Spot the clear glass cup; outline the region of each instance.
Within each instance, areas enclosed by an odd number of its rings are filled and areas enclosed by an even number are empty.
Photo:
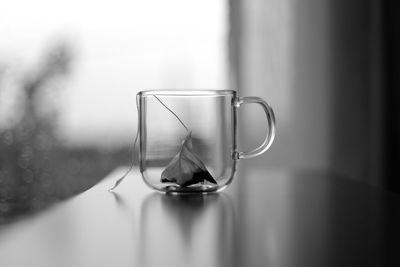
[[[139,114],[139,152],[140,170],[146,184],[152,188],[164,192],[198,192],[203,193],[223,190],[232,180],[236,169],[236,163],[238,159],[255,157],[265,152],[273,142],[275,134],[275,120],[273,110],[263,99],[256,97],[237,97],[236,92],[232,90],[151,90],[138,92],[137,99]],[[255,103],[261,105],[266,114],[268,129],[264,142],[254,150],[247,152],[237,152],[237,113],[240,106],[248,103]]]

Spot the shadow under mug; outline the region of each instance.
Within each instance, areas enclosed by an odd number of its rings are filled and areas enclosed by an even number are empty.
[[[137,97],[139,117],[139,152],[140,170],[146,184],[155,190],[172,193],[215,192],[223,189],[233,180],[237,160],[257,156],[267,151],[275,138],[275,117],[272,109],[263,99],[256,97],[237,97],[236,92],[232,90],[151,90],[138,92]],[[237,119],[238,109],[244,104],[249,103],[259,104],[265,112],[268,129],[263,143],[254,150],[247,152],[241,152],[237,150]]]

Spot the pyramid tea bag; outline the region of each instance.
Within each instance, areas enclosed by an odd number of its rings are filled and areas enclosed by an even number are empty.
[[[173,158],[161,175],[161,182],[172,182],[184,187],[194,184],[199,183],[203,183],[207,181],[214,184],[218,184],[208,171],[206,167],[203,162],[199,159],[193,151],[193,147],[191,135],[191,132],[189,132],[182,144],[181,148],[177,155]]]
[[[198,158],[193,151],[193,147],[191,133],[192,133],[178,116],[156,96],[152,96],[159,101],[161,105],[174,115],[188,133],[182,144],[179,152],[171,161],[161,175],[161,183],[175,183],[183,187],[198,183],[203,183],[207,181],[213,184],[218,184],[208,171],[204,163]],[[108,190],[111,191],[115,189],[125,178],[132,169],[134,165],[133,159],[132,163],[128,171],[120,178],[116,181],[113,187]],[[138,129],[133,146],[133,150],[134,152],[139,133],[139,126]],[[138,113],[139,113],[138,103],[137,103]]]

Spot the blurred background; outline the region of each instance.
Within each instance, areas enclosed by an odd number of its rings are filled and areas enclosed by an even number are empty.
[[[118,166],[130,164],[131,158],[130,148],[136,133],[137,118],[136,107],[136,93],[141,90],[156,88],[227,88],[227,51],[228,7],[226,1],[191,1],[173,0],[168,2],[159,0],[140,1],[60,1],[39,0],[34,2],[18,1],[2,1],[0,12],[0,73],[0,222],[8,220],[30,211],[41,209],[51,203],[83,191],[89,188]]]
[[[22,214],[40,209],[54,202],[86,190],[119,165],[129,165],[131,157],[129,150],[136,132],[137,119],[135,97],[138,91],[151,88],[234,89],[242,96],[254,95],[266,99],[275,110],[277,122],[277,137],[269,152],[254,160],[267,167],[333,172],[354,180],[399,191],[395,168],[399,160],[399,99],[398,86],[399,56],[397,49],[399,43],[398,6],[394,1],[268,0],[185,1],[181,0],[118,1],[60,1],[40,0],[32,2],[15,0],[2,2],[0,13],[0,185],[0,222],[6,222]],[[241,112],[239,149],[248,150],[260,143],[265,132],[263,115],[257,107],[245,106]]]

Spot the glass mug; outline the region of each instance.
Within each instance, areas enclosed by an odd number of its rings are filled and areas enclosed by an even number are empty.
[[[139,118],[139,158],[140,170],[146,184],[156,190],[171,193],[188,193],[197,192],[201,193],[219,191],[231,183],[235,173],[237,160],[257,156],[265,152],[271,145],[275,136],[275,117],[272,109],[263,99],[256,97],[237,97],[236,92],[232,90],[151,90],[138,92],[137,99]],[[266,114],[268,129],[266,136],[262,144],[254,150],[247,152],[237,152],[237,119],[238,109],[242,104],[255,103],[261,105]]]

